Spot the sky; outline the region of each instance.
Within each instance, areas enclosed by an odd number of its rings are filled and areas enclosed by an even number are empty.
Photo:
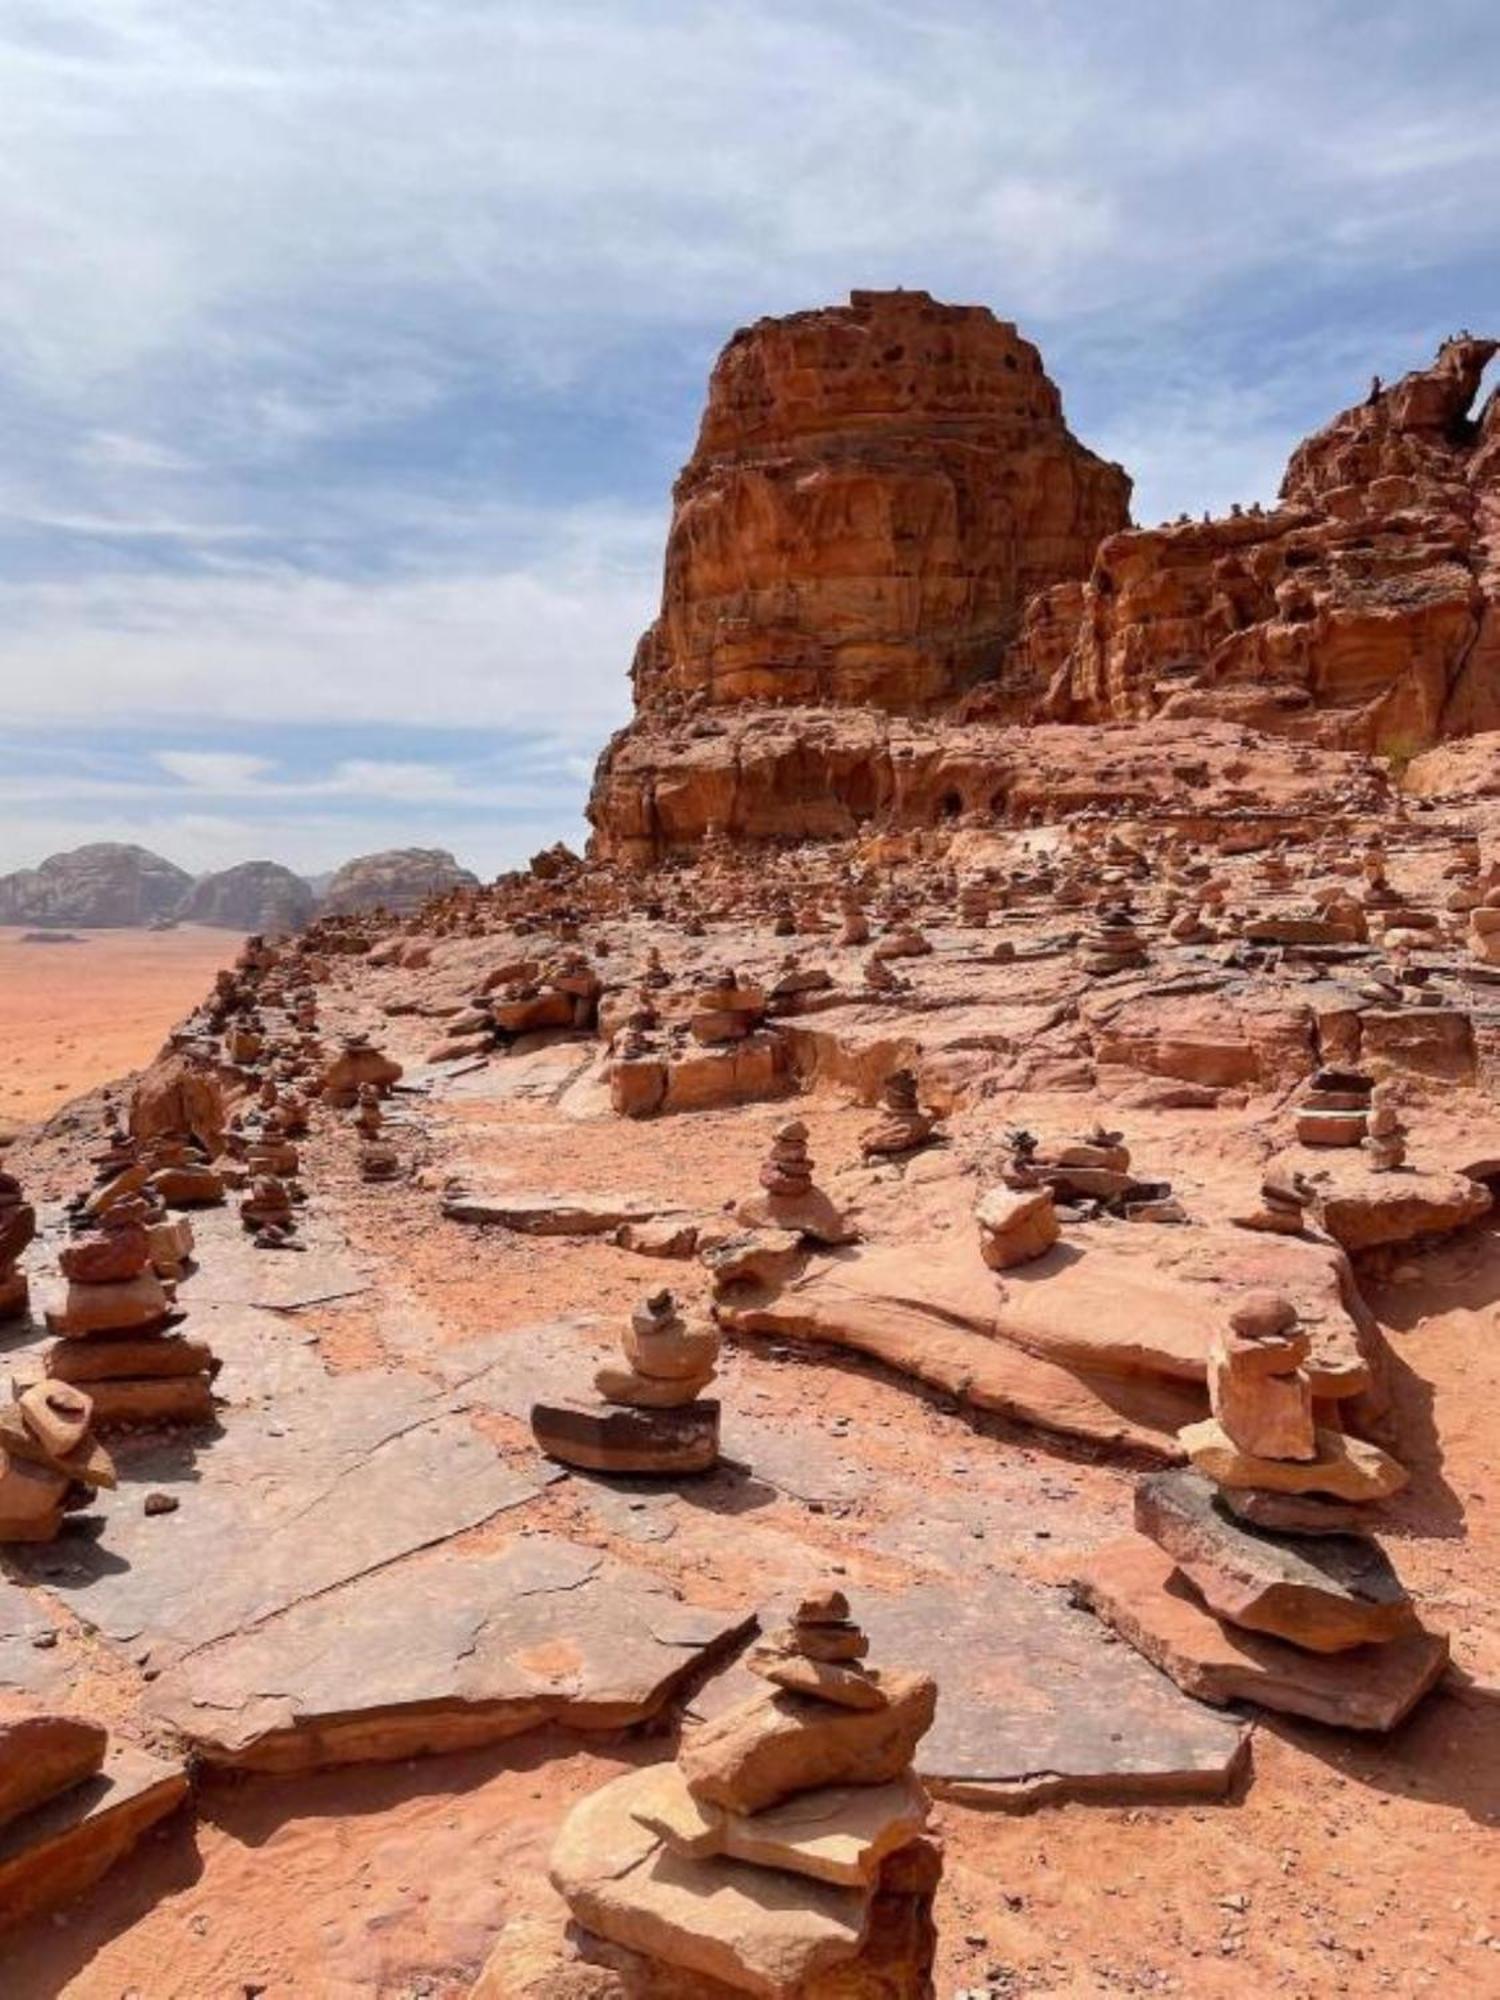
[[[1500,332],[1500,9],[1490,0],[1112,0],[702,0],[0,0],[0,775],[0,871],[90,839],[138,840],[196,872],[269,856],[311,873],[380,846],[442,845],[488,875],[560,837],[579,843],[592,759],[628,713],[628,660],[657,597],[671,478],[691,447],[711,359],[732,329],[759,316],[843,300],[851,288],[902,285],[993,308],[1038,342],[1077,435],[1133,473],[1138,521],[1271,498],[1295,440],[1383,377],[1423,364],[1448,331]]]

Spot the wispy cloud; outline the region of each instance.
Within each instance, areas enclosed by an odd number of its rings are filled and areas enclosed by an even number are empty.
[[[206,8],[187,0],[15,0],[0,20],[7,132],[0,170],[0,724],[219,733],[181,753],[242,763],[136,769],[129,782],[231,798],[278,793],[288,829],[325,817],[341,783],[381,798],[388,838],[429,809],[479,813],[471,731],[558,736],[566,764],[546,779],[561,817],[574,824],[591,749],[624,712],[627,661],[656,589],[668,482],[690,443],[706,363],[726,332],[749,318],[841,297],[852,284],[907,284],[993,305],[1039,339],[1080,434],[1133,470],[1142,519],[1269,496],[1295,437],[1381,373],[1395,376],[1455,323],[1500,322],[1500,262],[1489,190],[1500,163],[1500,23],[1489,0],[1266,1],[1237,10],[1161,0],[937,0],[919,11],[888,0],[708,7],[699,0],[410,0]],[[448,744],[351,779],[363,753],[331,749],[314,777],[248,768],[234,729],[446,727]]]

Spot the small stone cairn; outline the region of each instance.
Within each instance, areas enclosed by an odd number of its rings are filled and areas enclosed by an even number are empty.
[[[93,1435],[94,1404],[88,1393],[65,1382],[47,1381],[22,1388],[12,1383],[12,1403],[0,1408],[0,1543],[45,1542],[56,1539],[64,1511],[86,1502],[93,1491],[117,1485],[113,1461]]]
[[[769,2000],[931,2000],[935,1937],[931,1906],[941,1872],[941,1849],[927,1832],[931,1803],[911,1767],[916,1745],[934,1720],[936,1688],[925,1673],[865,1665],[866,1641],[841,1591],[826,1588],[802,1599],[787,1630],[746,1662],[767,1687],[712,1719],[687,1725],[676,1762],[627,1773],[580,1803],[566,1819],[551,1856],[550,1877],[584,1933],[584,1956],[594,1958],[602,1941],[629,1994],[655,1992],[663,1974],[710,1981]]]
[[[891,1073],[881,1089],[882,1116],[862,1133],[859,1142],[862,1154],[867,1158],[899,1157],[919,1150],[933,1139],[937,1122],[934,1116],[919,1109],[917,1078],[910,1068],[903,1067]]]
[[[1255,1231],[1300,1237],[1306,1230],[1306,1210],[1316,1201],[1316,1189],[1300,1172],[1282,1173],[1273,1170],[1262,1179],[1258,1205],[1247,1213],[1231,1218],[1237,1226]]]
[[[623,1363],[604,1364],[594,1375],[598,1404],[538,1402],[530,1411],[533,1434],[539,1448],[551,1459],[578,1469],[618,1474],[691,1475],[711,1470],[719,1460],[720,1403],[702,1395],[713,1380],[721,1343],[718,1329],[708,1322],[689,1326],[681,1316],[669,1289],[650,1294],[634,1311],[622,1337]]]
[[[159,1277],[152,1242],[163,1232],[146,1200],[138,1198],[117,1200],[61,1248],[58,1262],[67,1289],[61,1306],[46,1311],[48,1330],[56,1337],[44,1352],[43,1363],[48,1380],[88,1391],[94,1421],[107,1426],[205,1422],[214,1416],[212,1383],[220,1364],[208,1344],[175,1331],[183,1315],[175,1304],[175,1285]],[[179,1247],[173,1232],[169,1247]]]
[[[743,979],[731,966],[712,974],[705,986],[698,990],[689,1024],[692,1037],[702,1045],[716,1046],[746,1039],[761,1025],[767,1010],[767,996],[762,985]]]
[[[383,1097],[403,1075],[401,1065],[375,1048],[365,1033],[351,1033],[343,1037],[340,1049],[323,1070],[321,1081],[323,1099],[331,1108],[348,1110],[356,1105],[361,1085],[372,1085]]]
[[[989,883],[981,876],[969,876],[962,884],[959,891],[957,911],[959,926],[968,929],[984,929],[988,926],[992,910],[992,893]]]
[[[1406,1484],[1405,1470],[1377,1446],[1317,1424],[1310,1339],[1289,1299],[1273,1293],[1247,1294],[1211,1340],[1207,1368],[1212,1416],[1178,1433],[1191,1468],[1153,1474],[1136,1487],[1135,1525],[1175,1566],[1161,1584],[1166,1593],[1185,1592],[1228,1635],[1223,1643],[1208,1637],[1211,1625],[1158,1653],[1151,1636],[1161,1629],[1149,1606],[1128,1608],[1083,1578],[1084,1599],[1192,1692],[1206,1691],[1196,1676],[1232,1665],[1262,1705],[1359,1727],[1391,1728],[1437,1679],[1447,1659],[1447,1642],[1425,1632],[1390,1562],[1368,1532],[1368,1510]],[[1185,1629],[1176,1610],[1164,1614],[1167,1628]]]
[[[1367,1134],[1374,1079],[1361,1071],[1324,1068],[1316,1071],[1296,1113],[1296,1136],[1301,1144],[1321,1148],[1358,1147]]]
[[[1084,933],[1078,953],[1079,968],[1089,978],[1103,978],[1122,971],[1141,969],[1147,962],[1147,953],[1130,908],[1125,903],[1116,903],[1102,910],[1095,921]]]
[[[1375,1171],[1388,1172],[1399,1170],[1406,1162],[1408,1128],[1402,1119],[1389,1086],[1377,1085],[1372,1095],[1371,1109],[1368,1116],[1366,1144],[1371,1157],[1371,1166]]]
[[[759,1176],[762,1193],[737,1205],[735,1219],[747,1227],[787,1230],[816,1243],[833,1246],[855,1241],[858,1233],[846,1215],[814,1181],[814,1164],[808,1148],[808,1128],[801,1119],[792,1119],[777,1126]]]

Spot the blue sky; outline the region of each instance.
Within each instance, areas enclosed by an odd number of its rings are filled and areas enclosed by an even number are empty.
[[[1078,435],[1134,473],[1138,520],[1271,497],[1291,444],[1368,383],[1418,364],[1457,325],[1500,332],[1500,17],[1491,0],[1225,5],[1219,0],[930,0],[920,9],[873,0],[381,0],[0,0],[0,242],[0,869],[89,838],[139,839],[196,870],[269,854],[312,872],[383,844],[443,844],[490,872],[560,835],[577,840],[592,755],[627,712],[627,665],[656,594],[670,480],[690,446],[711,356],[736,324],[890,283],[991,305],[1039,342]]]

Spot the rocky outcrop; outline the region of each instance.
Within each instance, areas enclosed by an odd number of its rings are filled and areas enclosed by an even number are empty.
[[[983,309],[938,306],[924,294],[857,294],[848,307],[759,322],[730,341],[715,369],[698,445],[675,488],[662,611],[635,656],[636,717],[602,756],[590,805],[598,856],[638,864],[696,844],[711,824],[743,840],[839,839],[866,826],[932,826],[966,813],[1015,822],[1024,792],[1057,811],[1072,769],[1108,759],[1080,728],[1061,750],[1035,726],[1175,722],[1189,738],[1207,723],[1329,751],[1409,755],[1440,739],[1500,728],[1500,397],[1470,415],[1496,342],[1460,336],[1433,363],[1345,412],[1293,453],[1277,508],[1148,529],[1127,527],[1128,479],[1073,440],[1034,348]]]
[[[1073,723],[1210,715],[1331,745],[1406,754],[1440,739],[1500,724],[1500,404],[1493,396],[1477,419],[1469,413],[1496,342],[1462,337],[1445,343],[1434,364],[1370,395],[1303,443],[1291,457],[1277,509],[1117,534],[1103,542],[1086,587],[1053,592],[1034,606],[1000,683],[1008,700],[1047,689],[1045,713]],[[1059,661],[1059,632],[1072,620],[1071,642]]]
[[[160,856],[136,845],[97,843],[48,857],[36,868],[0,877],[0,924],[102,928],[129,927],[171,917],[192,885],[191,876]]]
[[[269,861],[248,862],[199,878],[184,899],[177,913],[183,921],[248,933],[280,933],[300,930],[312,917],[316,899],[310,885],[282,865]]]
[[[380,907],[396,913],[409,913],[431,898],[454,888],[478,886],[478,878],[460,865],[448,850],[407,848],[385,851],[352,859],[337,870],[328,885],[322,907],[324,914],[338,915]]]
[[[912,713],[932,709],[995,670],[1029,597],[1049,584],[1085,575],[1101,538],[1127,524],[1130,482],[1121,468],[1098,459],[1071,436],[1036,348],[984,308],[944,306],[919,292],[853,292],[849,305],[763,320],[733,336],[716,363],[696,448],[675,486],[662,609],[638,650],[633,678],[641,706],[696,693],[711,703],[810,702]]]
[[[1023,726],[896,719],[875,712],[744,707],[675,727],[648,717],[618,738],[598,771],[591,808],[599,857],[643,866],[662,853],[695,849],[711,825],[742,841],[842,840],[875,829],[922,829],[962,822],[1017,825],[1089,809],[1172,822],[1190,835],[1204,831],[1215,817],[1245,825],[1258,814],[1268,829],[1312,828],[1336,800],[1377,802],[1384,780],[1354,754],[1305,749],[1289,760],[1284,747],[1227,724],[1183,720],[1092,731],[1053,725]]]

